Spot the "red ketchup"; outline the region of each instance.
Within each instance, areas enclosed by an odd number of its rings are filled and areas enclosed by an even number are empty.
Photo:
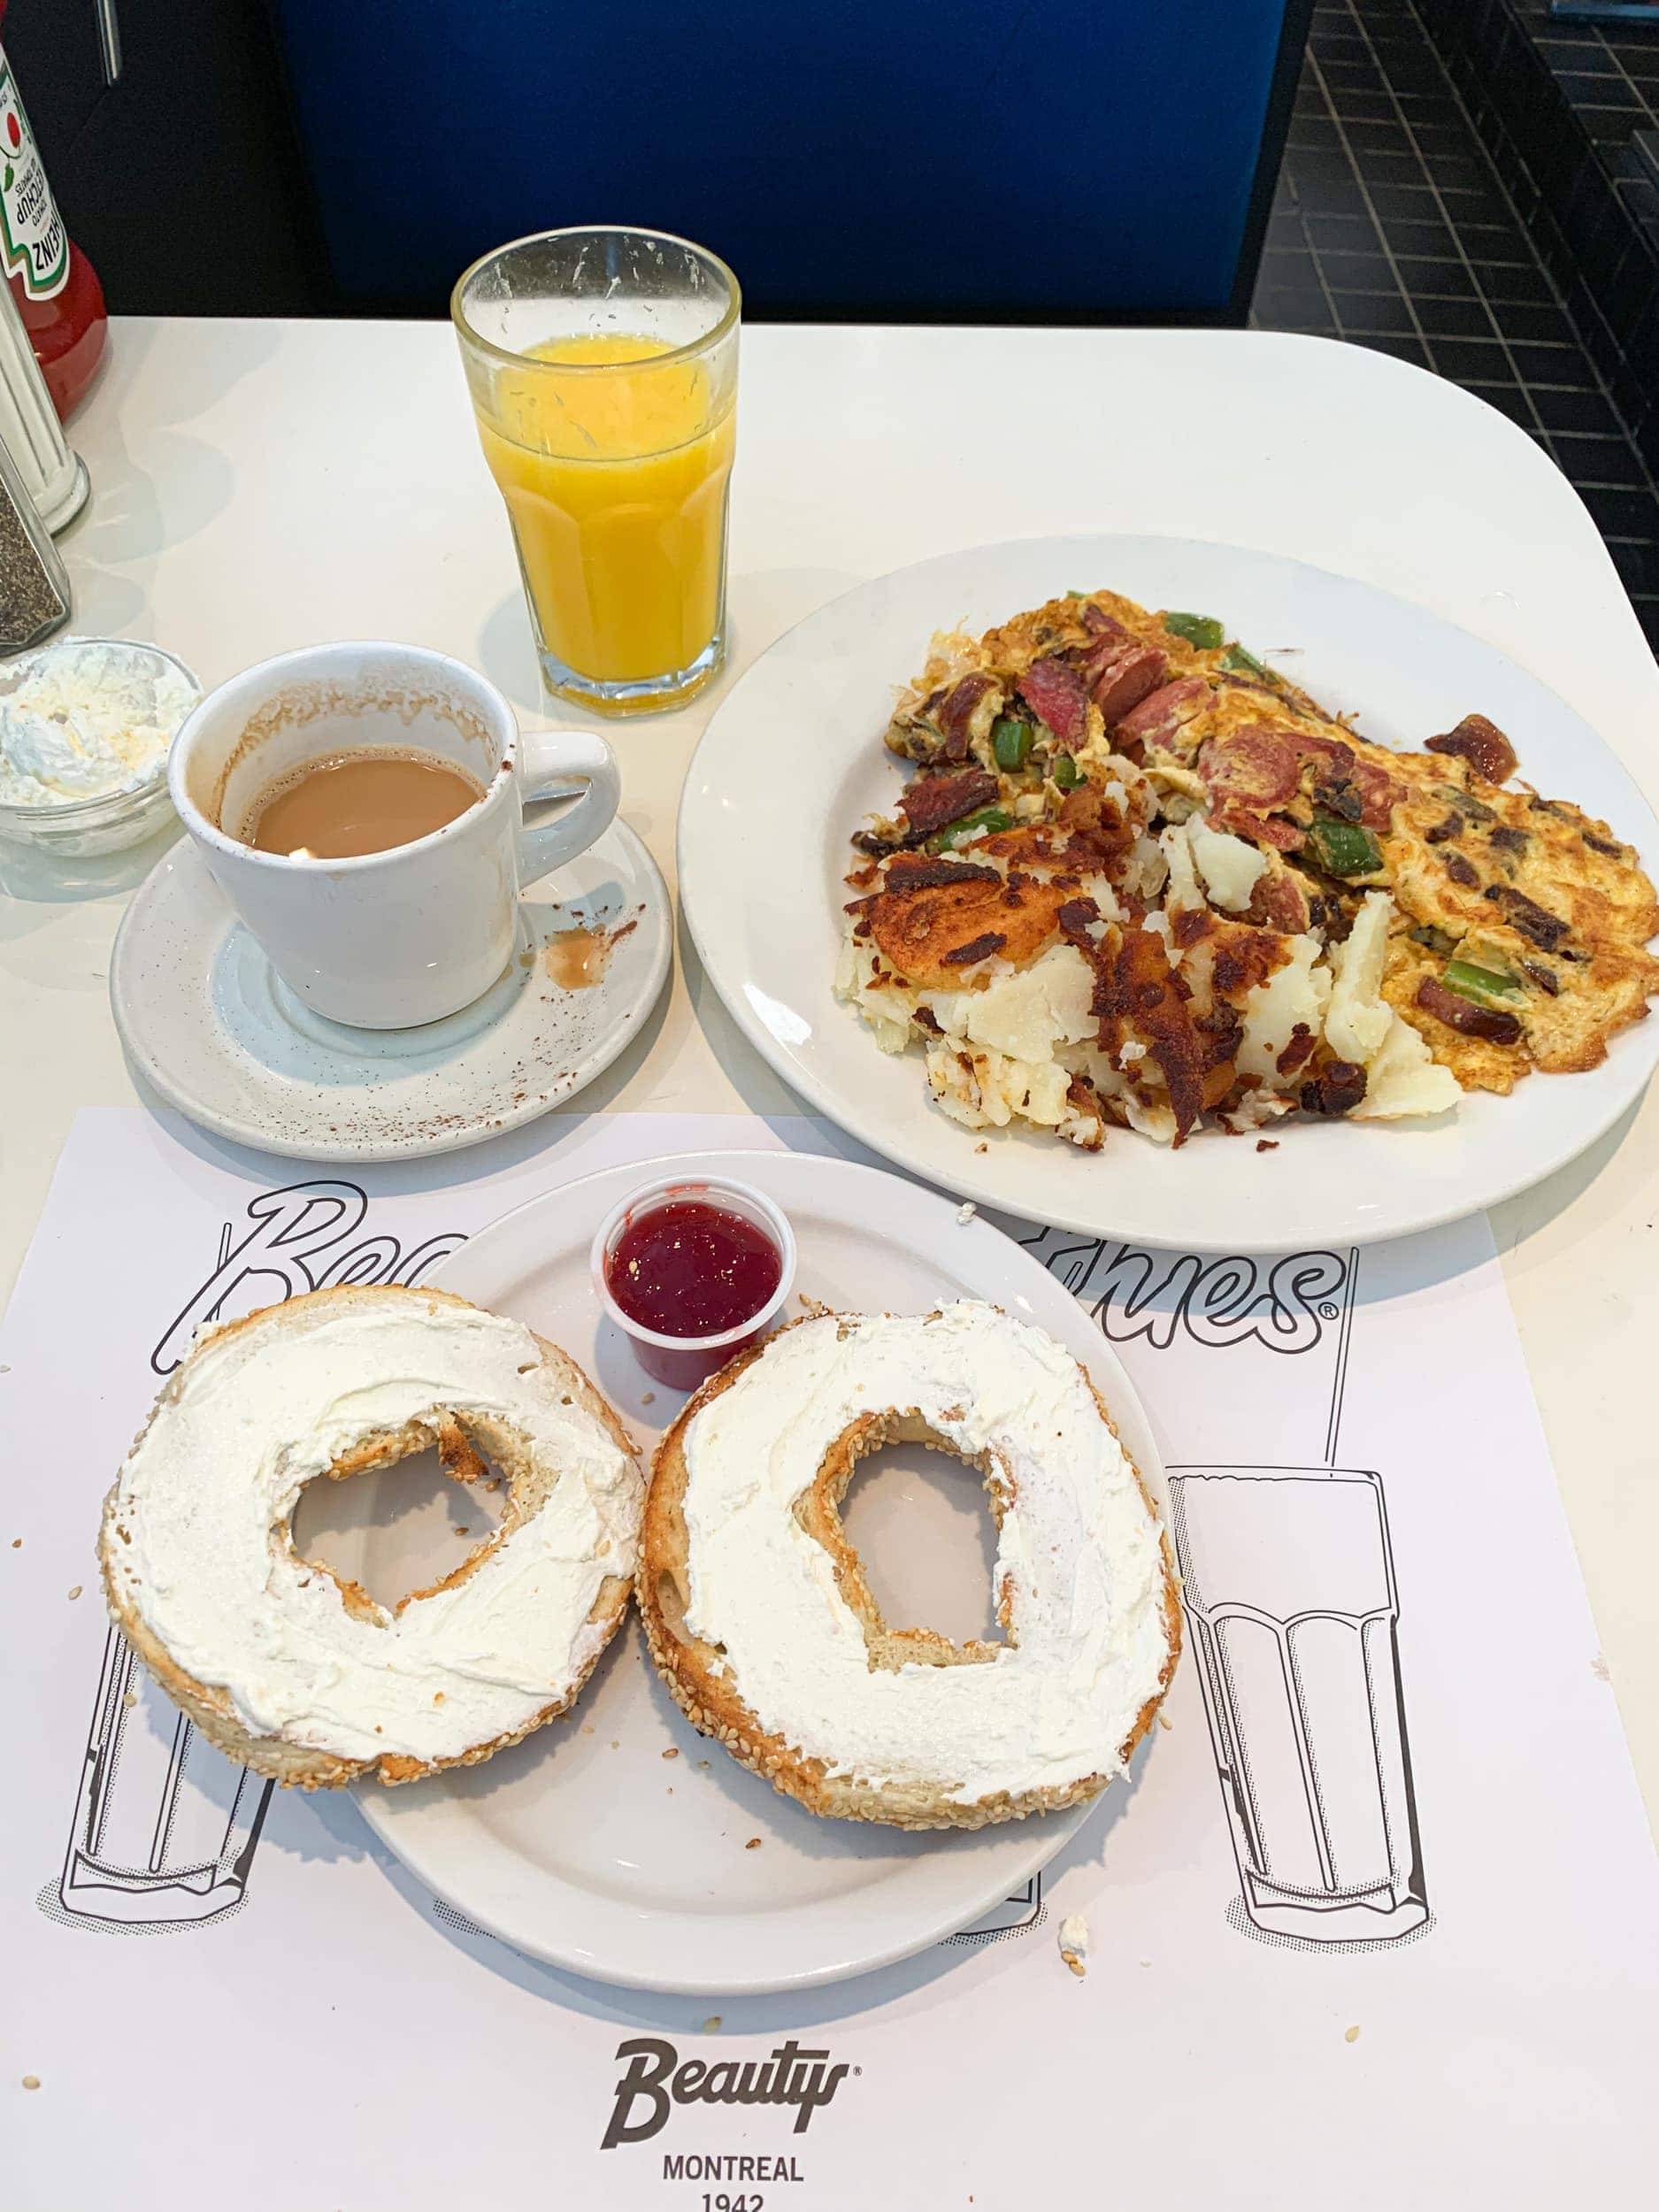
[[[88,387],[104,348],[107,318],[102,290],[93,267],[65,232],[4,54],[0,50],[0,261],[58,417],[66,419]]]
[[[691,1390],[743,1348],[759,1332],[713,1344],[697,1340],[722,1338],[763,1313],[778,1289],[782,1271],[782,1256],[770,1237],[749,1219],[705,1200],[675,1200],[643,1212],[626,1225],[605,1260],[605,1283],[618,1308],[641,1328],[683,1341],[670,1347],[635,1337],[634,1347],[641,1363],[655,1379],[673,1388]]]

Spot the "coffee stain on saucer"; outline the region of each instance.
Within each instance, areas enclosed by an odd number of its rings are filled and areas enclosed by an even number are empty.
[[[549,979],[561,988],[572,991],[592,988],[603,979],[614,946],[637,926],[632,919],[613,932],[593,926],[563,930],[549,937],[542,948],[542,961]]]

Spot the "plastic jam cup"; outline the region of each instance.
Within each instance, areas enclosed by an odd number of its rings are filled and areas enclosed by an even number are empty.
[[[642,1184],[609,1213],[594,1238],[590,1258],[595,1291],[607,1317],[627,1336],[642,1367],[656,1380],[680,1391],[691,1392],[773,1325],[792,1287],[797,1263],[795,1239],[786,1216],[762,1192],[749,1184],[721,1178],[684,1178],[670,1174]],[[718,1333],[686,1336],[664,1333],[646,1326],[624,1311],[611,1291],[610,1265],[623,1236],[648,1216],[671,1204],[703,1203],[751,1225],[776,1248],[780,1263],[779,1283],[763,1305],[742,1321]]]

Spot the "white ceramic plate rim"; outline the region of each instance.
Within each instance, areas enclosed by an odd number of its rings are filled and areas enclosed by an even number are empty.
[[[860,1910],[856,1894],[780,1911],[774,1924],[805,1919],[808,1956],[783,1970],[690,1965],[689,1957],[741,1945],[746,1927],[718,1916],[630,1908],[526,1863],[444,1792],[441,1778],[394,1790],[361,1784],[357,1799],[373,1831],[420,1882],[468,1919],[532,1957],[603,1982],[677,1994],[755,1994],[820,1985],[896,1962],[969,1926],[1048,1863],[1095,1808],[1087,1805],[976,1834],[974,1855],[951,1858],[952,1837],[914,1859],[893,1886],[921,1890],[906,1912]],[[626,1190],[659,1171],[680,1177],[739,1176],[786,1208],[818,1202],[849,1222],[879,1217],[920,1254],[932,1244],[957,1256],[979,1256],[999,1302],[1044,1326],[1087,1365],[1161,1511],[1166,1501],[1161,1458],[1139,1396],[1112,1348],[1069,1292],[1012,1240],[983,1221],[960,1222],[950,1201],[883,1171],[817,1155],[780,1152],[702,1152],[612,1168],[535,1197],[499,1217],[433,1271],[430,1284],[486,1304],[501,1301],[493,1286],[522,1279],[526,1246],[543,1254],[585,1252],[595,1224]],[[649,1666],[632,1618],[619,1633],[634,1644],[617,1663]]]
[[[479,1121],[407,1138],[274,1140],[270,1127],[225,1111],[173,1078],[150,1041],[150,1025],[135,1005],[127,972],[130,939],[147,898],[155,895],[167,870],[193,866],[231,917],[231,910],[194,845],[182,839],[168,849],[134,892],[116,931],[110,969],[111,1009],[125,1051],[158,1097],[198,1125],[242,1146],[285,1157],[341,1164],[367,1164],[433,1156],[472,1148],[557,1110],[601,1074],[637,1036],[661,992],[672,961],[672,908],[661,872],[644,842],[619,819],[604,834],[625,841],[641,879],[650,886],[650,962],[640,987],[556,1090],[530,1092],[520,1103],[506,1097],[480,1107]],[[216,936],[202,957],[211,959],[221,938]]]
[[[1330,707],[1358,709],[1368,733],[1412,742],[1477,708],[1508,726],[1542,791],[1577,799],[1659,863],[1659,822],[1612,751],[1568,704],[1483,641],[1375,587],[1263,552],[1201,541],[1092,534],[989,545],[920,564],[858,587],[798,623],[748,671],[714,715],[689,765],[678,826],[681,909],[709,978],[742,1033],[797,1093],[864,1142],[935,1184],[1026,1218],[1124,1240],[1204,1251],[1275,1251],[1370,1241],[1436,1226],[1501,1202],[1557,1171],[1606,1133],[1639,1098],[1659,1056],[1659,1021],[1622,1032],[1601,1067],[1580,1077],[1532,1075],[1507,1099],[1472,1094],[1440,1123],[1292,1125],[1269,1168],[1251,1141],[1205,1133],[1177,1154],[1117,1132],[1094,1156],[1033,1131],[974,1133],[952,1123],[927,1101],[919,1054],[891,1059],[830,992],[849,833],[863,807],[897,795],[899,769],[882,759],[879,735],[895,686],[919,665],[930,630],[962,619],[975,629],[1078,583],[1111,585],[1147,602],[1211,611],[1264,649],[1286,621],[1300,657],[1286,662]],[[767,904],[755,856],[770,850],[791,856],[793,904]]]

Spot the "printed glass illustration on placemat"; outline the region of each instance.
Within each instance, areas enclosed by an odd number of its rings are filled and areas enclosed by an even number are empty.
[[[1171,1530],[1184,1586],[1184,1602],[1248,1916],[1262,1932],[1317,1942],[1389,1940],[1418,1932],[1428,1919],[1399,1664],[1395,1588],[1381,1482],[1375,1473],[1357,1470],[1171,1467]]]
[[[1191,1664],[1196,1666],[1242,1893],[1227,1916],[1244,1931],[1294,1945],[1377,1945],[1416,1936],[1430,1924],[1396,1634],[1399,1609],[1382,1480],[1377,1473],[1335,1466],[1355,1311],[1358,1253],[1307,1252],[1271,1259],[1156,1253],[1045,1230],[1021,1240],[1085,1303],[1114,1345],[1141,1341],[1155,1353],[1193,1345],[1217,1355],[1217,1379],[1233,1405],[1248,1405],[1251,1443],[1292,1463],[1316,1455],[1322,1464],[1178,1464],[1168,1467],[1171,1534],[1181,1578]]]
[[[80,1780],[71,1836],[61,1877],[38,1900],[50,1916],[103,1931],[157,1931],[196,1925],[221,1917],[241,1906],[274,1784],[237,1765],[207,1743],[150,1678],[117,1629],[111,1626]]]

